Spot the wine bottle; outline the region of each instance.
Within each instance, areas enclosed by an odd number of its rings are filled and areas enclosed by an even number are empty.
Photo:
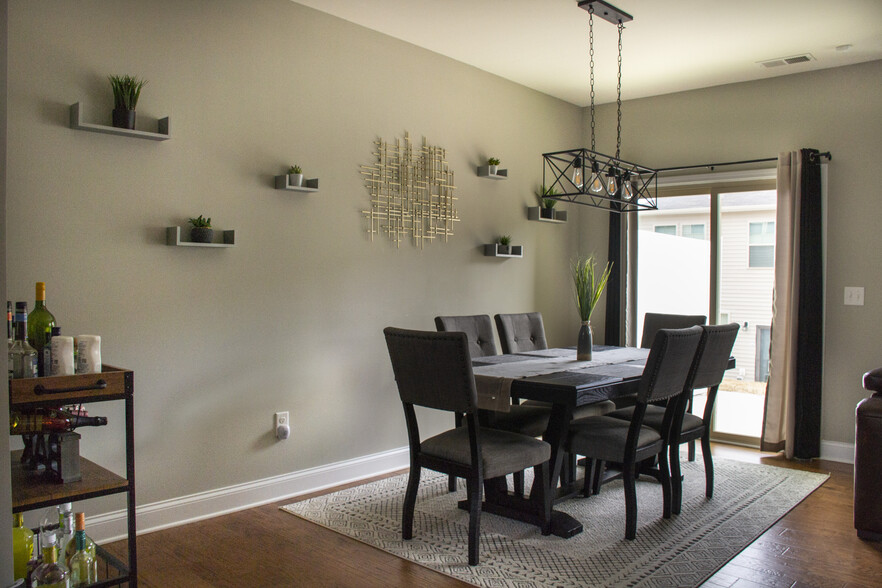
[[[27,302],[16,302],[15,321],[15,338],[13,345],[9,348],[8,357],[11,378],[32,378],[37,376],[37,351],[27,342]]]
[[[57,562],[58,552],[54,533],[50,533],[44,538],[42,549],[43,563],[38,566],[34,571],[32,577],[32,585],[36,587],[43,586],[50,588],[70,588],[68,572]]]
[[[55,317],[48,309],[45,304],[46,299],[44,282],[36,282],[35,291],[35,305],[33,310],[28,317],[28,341],[31,345],[38,353],[38,375],[41,377],[49,375],[48,370],[48,366],[43,365],[42,349],[51,335],[51,328],[55,326]]]
[[[13,579],[27,578],[28,568],[28,564],[33,557],[34,543],[34,534],[30,529],[24,526],[22,513],[13,513],[13,556],[14,570]]]
[[[45,432],[53,432],[70,431],[83,426],[103,426],[107,424],[107,417],[97,417],[74,415],[59,409],[39,409],[26,413],[15,411],[10,411],[10,435],[24,435]]]
[[[13,309],[11,301],[7,301],[7,338],[8,348],[12,346],[14,334],[13,323]]]
[[[66,556],[66,563],[71,575],[71,588],[77,588],[89,585],[97,581],[97,560],[94,542],[86,535],[84,513],[76,512],[74,541],[70,542],[65,550]]]
[[[60,335],[60,328],[56,326],[53,326],[49,335],[47,338],[42,350],[42,356],[41,360],[44,371],[43,376],[50,376],[52,363],[51,360],[52,356],[51,351],[51,339]],[[38,362],[38,369],[40,364]]]

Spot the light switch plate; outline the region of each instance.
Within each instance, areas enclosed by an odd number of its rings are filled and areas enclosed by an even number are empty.
[[[864,306],[864,287],[844,287],[844,304],[847,305]]]

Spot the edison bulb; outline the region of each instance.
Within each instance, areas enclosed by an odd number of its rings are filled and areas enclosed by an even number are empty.
[[[576,157],[573,163],[573,169],[572,182],[577,188],[581,190],[584,184],[583,177],[583,172],[582,161],[581,157]]]
[[[618,186],[613,166],[610,166],[607,173],[606,188],[607,193],[611,196],[617,192]]]
[[[599,194],[603,192],[604,188],[603,182],[600,176],[599,167],[595,160],[592,164],[592,174],[591,179],[589,183],[589,191],[595,194]]]
[[[634,186],[633,182],[630,181],[630,172],[625,172],[622,179],[622,196],[625,200],[632,201],[634,200],[635,193]]]

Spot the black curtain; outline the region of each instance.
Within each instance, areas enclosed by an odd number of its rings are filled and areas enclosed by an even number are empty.
[[[801,194],[799,224],[799,296],[797,315],[797,341],[794,458],[807,459],[820,456],[821,396],[823,342],[822,319],[823,276],[822,255],[821,174],[819,151],[811,149],[802,149]]]
[[[606,290],[605,340],[605,344],[609,345],[620,346],[624,344],[621,330],[623,308],[622,300],[623,265],[621,260],[622,242],[622,224],[621,213],[616,210],[621,206],[617,203],[611,203],[611,211],[609,215],[608,261],[612,263],[612,267]]]

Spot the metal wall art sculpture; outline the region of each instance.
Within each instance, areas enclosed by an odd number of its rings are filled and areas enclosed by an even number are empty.
[[[422,147],[414,148],[409,135],[406,131],[403,139],[396,139],[394,143],[386,143],[381,139],[375,140],[377,160],[375,164],[361,166],[361,173],[366,176],[365,182],[370,194],[371,208],[362,212],[369,220],[369,231],[372,241],[375,234],[383,233],[399,247],[404,239],[411,238],[414,245],[422,249],[426,241],[431,241],[438,237],[443,237],[445,242],[453,235],[453,223],[460,221],[455,206],[454,187],[454,174],[447,164],[445,148],[428,145],[424,137]]]

